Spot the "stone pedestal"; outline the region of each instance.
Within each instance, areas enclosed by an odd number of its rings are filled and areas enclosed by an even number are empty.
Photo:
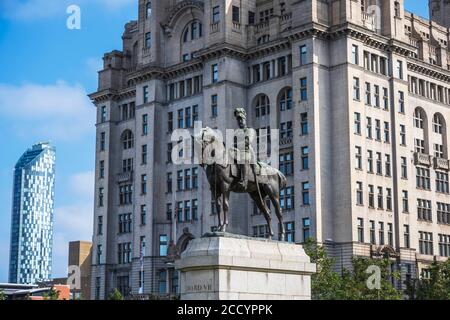
[[[311,299],[311,276],[316,270],[315,264],[311,263],[302,246],[283,242],[247,237],[224,233],[212,233],[191,241],[176,263],[176,267],[180,272],[180,288],[181,300],[274,300]]]

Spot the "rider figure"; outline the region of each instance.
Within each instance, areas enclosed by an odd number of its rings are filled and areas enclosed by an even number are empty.
[[[255,162],[255,155],[254,151],[252,147],[252,142],[255,141],[256,136],[255,134],[255,130],[247,127],[246,118],[247,120],[245,109],[241,108],[235,108],[234,115],[238,121],[239,129],[236,134],[237,138],[237,144],[236,148],[240,151],[240,161],[238,161],[240,169],[240,179],[239,184],[241,188],[246,189],[248,182],[248,167],[253,171]]]

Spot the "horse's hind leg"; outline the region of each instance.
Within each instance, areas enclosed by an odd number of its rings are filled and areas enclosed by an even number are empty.
[[[229,223],[228,217],[229,207],[229,202],[230,192],[224,192],[222,196],[222,201],[223,201],[222,205],[223,213],[223,224],[222,231],[225,232],[227,227]]]
[[[214,200],[216,208],[218,219],[218,231],[222,231],[223,226],[222,221],[222,210],[221,195],[216,195],[216,197]]]
[[[269,192],[269,197],[275,209],[275,212],[277,216],[279,222],[280,232],[279,240],[284,242],[285,234],[285,227],[283,219],[282,210],[280,204],[279,193],[275,193],[271,192],[270,194]]]
[[[264,202],[265,196],[264,194],[260,195],[263,197],[262,202],[259,196],[258,192],[252,192],[254,193],[250,193],[251,198],[253,199],[258,208],[263,214],[267,222],[270,238],[272,238],[274,234],[273,231],[271,220],[271,215],[269,210],[265,204]]]

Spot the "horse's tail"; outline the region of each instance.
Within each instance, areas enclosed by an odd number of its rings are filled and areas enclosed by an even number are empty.
[[[285,188],[287,184],[287,180],[286,176],[280,171],[278,169],[277,172],[279,180],[279,188],[280,190]]]

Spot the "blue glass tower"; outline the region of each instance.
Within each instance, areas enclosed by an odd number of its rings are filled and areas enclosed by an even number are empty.
[[[14,172],[11,231],[9,277],[9,283],[33,284],[39,281],[51,280],[53,229],[54,195],[55,177],[55,149],[48,143],[39,143],[26,151],[17,162]]]

